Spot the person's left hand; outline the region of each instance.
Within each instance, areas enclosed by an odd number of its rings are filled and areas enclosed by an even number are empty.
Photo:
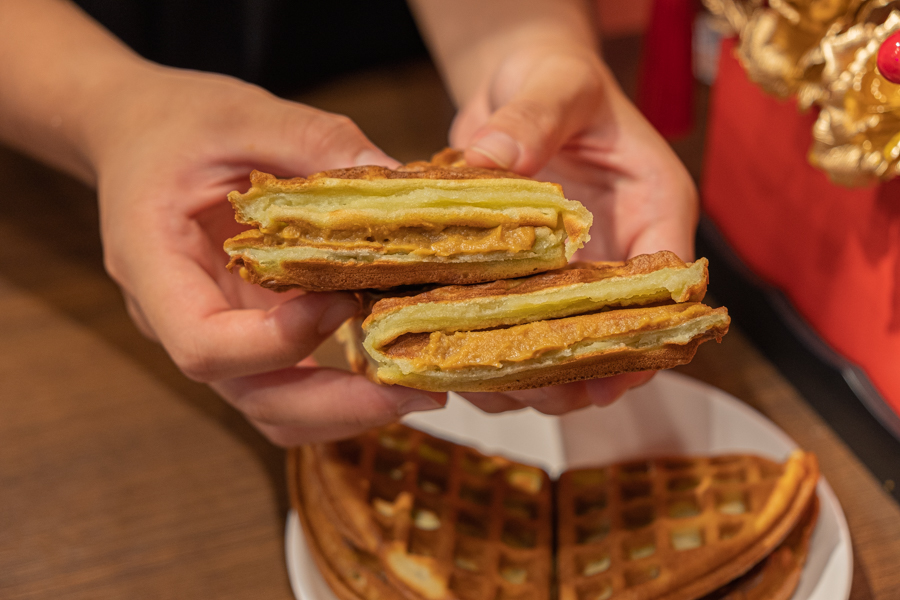
[[[498,167],[562,185],[567,198],[582,202],[594,215],[591,240],[576,258],[583,260],[621,261],[636,255],[670,249],[686,262],[693,259],[693,237],[699,212],[694,182],[669,146],[629,101],[597,54],[578,48],[534,47],[508,57],[458,114],[450,134],[452,146],[466,149],[465,159],[474,166]],[[609,404],[630,388],[647,382],[653,372],[627,374],[521,392],[463,394],[468,400],[490,413],[531,406],[546,414],[560,414],[592,404]]]
[[[186,376],[208,384],[274,443],[286,447],[346,437],[391,422],[411,411],[441,408],[447,395],[373,384],[361,375],[317,365],[310,355],[340,324],[360,311],[359,301],[349,292],[277,293],[247,283],[224,268],[228,258],[222,247],[224,240],[247,227],[235,222],[233,209],[225,199],[228,191],[247,189],[250,168],[258,168],[280,176],[303,175],[334,168],[373,164],[393,166],[399,164],[379,150],[348,118],[277,98],[256,87],[222,75],[183,71],[138,62],[106,101],[113,109],[98,111],[92,134],[105,259],[109,275],[120,285],[134,321],[147,336],[160,342]]]

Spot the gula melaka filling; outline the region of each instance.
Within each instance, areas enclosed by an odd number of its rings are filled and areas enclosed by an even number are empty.
[[[607,345],[610,349],[626,344],[631,347],[664,343],[685,343],[700,331],[707,329],[725,316],[705,305],[698,303],[683,304],[593,313],[558,319],[540,321],[504,328],[475,331],[416,333],[403,335],[379,350],[403,370],[436,368],[443,371],[473,367],[501,367],[505,364],[523,362],[539,358],[543,355],[576,347],[580,344],[599,346]],[[600,346],[590,350],[603,350]]]
[[[324,248],[369,250],[387,253],[403,253],[424,256],[437,256],[444,257],[462,254],[480,254],[502,251],[514,253],[533,250],[538,236],[545,237],[552,235],[552,230],[545,227],[505,225],[488,228],[454,226],[414,227],[397,227],[373,226],[362,229],[321,229],[310,225],[290,224],[278,230],[265,232],[260,241],[267,247],[283,247],[304,246]]]

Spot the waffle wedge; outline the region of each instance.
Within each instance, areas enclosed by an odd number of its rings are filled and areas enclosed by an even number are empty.
[[[713,592],[705,596],[701,600],[790,600],[798,585],[810,548],[810,540],[818,518],[819,508],[818,499],[814,497],[802,518],[784,541],[769,555],[745,574]]]
[[[693,600],[722,587],[747,572],[771,553],[801,521],[814,497],[819,470],[814,456],[797,450],[783,465],[756,456],[736,455],[701,458],[681,457],[626,463],[605,468],[570,471],[561,476],[557,491],[559,600]]]
[[[397,384],[432,391],[497,391],[532,388],[632,371],[664,369],[691,361],[700,342],[723,337],[730,323],[726,308],[713,309],[699,302],[705,294],[708,276],[705,258],[686,264],[670,251],[636,257],[625,263],[577,263],[567,268],[522,279],[500,281],[476,286],[454,286],[439,288],[414,296],[387,298],[375,302],[359,333],[351,322],[341,334],[351,363],[380,383]]]
[[[309,177],[284,180],[256,171],[251,176],[252,189],[228,194],[238,221],[255,227],[228,240],[224,247],[230,256],[229,269],[237,268],[245,279],[277,291],[296,287],[317,291],[334,290],[383,289],[406,285],[438,284],[469,284],[527,275],[565,266],[570,256],[588,240],[592,216],[580,203],[565,198],[559,185],[537,181],[502,171],[467,167],[459,152],[449,149],[436,155],[431,162],[415,162],[393,170],[377,166],[359,167],[322,172]]]
[[[540,600],[558,596],[559,600],[692,599],[787,600],[796,586],[818,511],[814,493],[818,472],[814,456],[797,451],[783,464],[750,455],[663,458],[567,472],[552,483],[542,471],[441,440],[401,425],[392,425],[344,442],[321,444],[291,451],[289,462],[290,489],[314,558],[339,600]]]
[[[339,444],[319,444],[297,451],[292,460],[295,497],[316,545],[316,552],[345,586],[364,600],[385,600],[391,598],[469,600],[516,596],[526,600],[549,600],[551,559],[551,485],[544,471],[496,457],[487,457],[467,447],[449,443],[397,424]],[[384,595],[392,588],[394,596]]]

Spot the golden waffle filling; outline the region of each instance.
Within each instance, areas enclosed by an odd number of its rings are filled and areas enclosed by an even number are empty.
[[[506,364],[530,361],[549,355],[582,350],[594,352],[625,347],[638,349],[666,343],[687,343],[695,336],[713,327],[727,318],[725,314],[699,303],[683,303],[673,305],[602,312],[534,322],[511,327],[477,331],[416,333],[403,335],[379,350],[406,373],[427,369],[452,370],[476,367],[502,367]]]
[[[259,228],[227,240],[225,249],[233,256],[239,253],[258,263],[329,260],[336,261],[382,259],[394,262],[438,261],[457,256],[456,262],[505,259],[559,258],[569,257],[588,240],[592,217],[582,204],[565,198],[560,185],[527,179],[504,172],[418,162],[397,171],[374,166],[335,170],[285,181],[255,170],[251,175],[251,188],[245,193],[232,192],[228,195],[238,221]]]
[[[552,233],[549,228],[543,227],[504,225],[488,228],[452,226],[408,227],[369,226],[363,229],[323,229],[300,223],[266,231],[260,240],[262,247],[282,247],[305,246],[349,250],[368,250],[391,254],[404,253],[419,256],[436,256],[445,257],[463,254],[482,254],[494,252],[506,252],[515,253],[533,250],[537,237],[536,229],[540,229],[540,234],[544,237]]]

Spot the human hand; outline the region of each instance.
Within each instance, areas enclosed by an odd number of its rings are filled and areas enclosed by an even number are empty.
[[[582,202],[594,215],[591,242],[575,257],[585,260],[623,260],[638,254],[670,249],[686,261],[693,258],[693,236],[698,216],[697,194],[690,176],[663,138],[654,130],[624,94],[596,53],[582,47],[534,46],[509,56],[461,109],[451,131],[451,145],[466,149],[466,161],[475,166],[500,167],[562,185],[567,197]],[[490,413],[530,406],[545,413],[559,414],[592,404],[606,405],[628,390],[649,380],[653,373],[631,373],[608,378],[520,392],[500,394],[463,394],[467,399]]]
[[[375,385],[359,375],[316,366],[308,355],[340,324],[360,309],[353,295],[340,293],[279,294],[245,283],[224,269],[228,257],[222,249],[223,240],[241,230],[225,197],[229,191],[249,187],[248,173],[253,167],[283,176],[303,175],[334,168],[366,164],[397,165],[373,145],[349,119],[273,97],[259,88],[222,76],[165,69],[146,64],[139,67],[105,101],[91,130],[89,155],[96,171],[106,267],[123,291],[130,314],[144,333],[162,343],[180,369],[190,378],[208,383],[274,443],[286,446],[345,436],[392,421],[407,412],[441,407],[446,395]]]

